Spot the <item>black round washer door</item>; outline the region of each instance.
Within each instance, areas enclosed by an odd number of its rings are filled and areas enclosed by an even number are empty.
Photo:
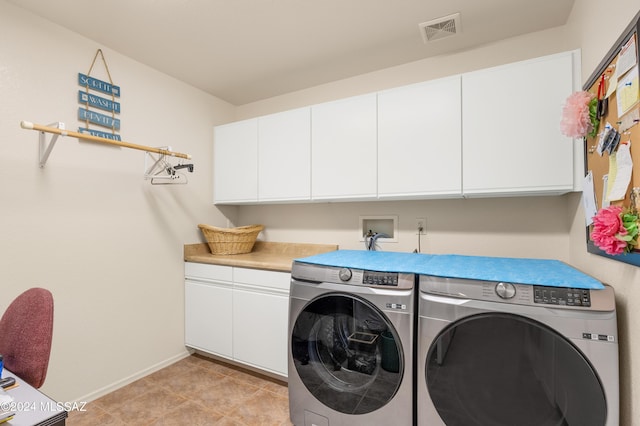
[[[441,418],[447,426],[491,425],[496,426],[574,426],[604,426],[607,414],[605,395],[598,377],[590,363],[572,343],[542,323],[518,315],[489,313],[471,316],[451,324],[440,333],[431,346],[426,359],[426,381],[429,395]]]
[[[400,386],[404,369],[404,355],[397,332],[384,313],[368,301],[357,296],[344,293],[331,293],[316,298],[307,304],[296,319],[292,332],[291,347],[294,364],[300,378],[310,393],[324,405],[344,414],[365,414],[381,408],[391,400]]]

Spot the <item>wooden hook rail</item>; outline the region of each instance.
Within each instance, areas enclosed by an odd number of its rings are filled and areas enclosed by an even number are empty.
[[[87,134],[66,130],[63,128],[59,128],[41,125],[26,121],[21,121],[20,125],[24,129],[29,129],[61,136],[70,136],[76,138],[113,145],[164,155],[173,157],[177,157],[187,159],[191,159],[190,155],[160,148],[149,147],[147,146],[135,144],[123,141],[119,141]],[[46,153],[47,157],[53,145],[52,143]],[[41,165],[42,167],[46,161],[45,157],[44,162],[41,158]]]

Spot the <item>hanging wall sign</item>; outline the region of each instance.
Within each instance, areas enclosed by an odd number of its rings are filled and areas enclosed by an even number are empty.
[[[78,75],[78,81],[79,85],[87,88],[88,89],[98,91],[103,93],[112,95],[116,97],[120,97],[120,88],[111,84],[88,76],[80,73]]]
[[[116,114],[120,114],[120,104],[115,99],[120,97],[120,87],[113,83],[107,64],[101,49],[98,49],[89,70],[88,74],[78,73],[78,84],[84,89],[78,91],[78,103],[83,106],[78,108],[78,119],[84,122],[85,126],[78,128],[78,132],[119,141],[121,140],[120,136],[116,132],[120,130],[120,119],[116,118]],[[104,64],[109,81],[104,81],[90,76],[99,54]],[[91,128],[91,125],[100,126],[100,129]],[[99,92],[102,96],[95,93]],[[110,128],[110,132],[106,130]]]
[[[95,95],[82,91],[78,91],[78,103],[85,104],[90,107],[101,109],[105,111],[114,112],[118,114],[120,113],[120,104],[111,100]]]
[[[80,120],[87,121],[90,123],[109,128],[116,130],[120,130],[120,120],[104,114],[99,113],[83,108],[78,108],[78,117]]]

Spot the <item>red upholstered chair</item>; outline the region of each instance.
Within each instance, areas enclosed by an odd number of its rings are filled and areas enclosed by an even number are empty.
[[[31,288],[20,295],[10,304],[0,320],[0,354],[4,355],[4,366],[35,388],[41,387],[45,380],[49,361],[51,347],[53,326],[53,296],[48,290],[40,288]]]

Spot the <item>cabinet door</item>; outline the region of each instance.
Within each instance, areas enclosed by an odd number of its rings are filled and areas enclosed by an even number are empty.
[[[262,288],[243,285],[236,283],[234,288],[233,309],[233,355],[235,360],[282,375],[287,377],[287,343],[288,315],[288,292],[266,291]]]
[[[258,197],[257,172],[258,168],[257,127],[257,119],[251,119],[214,127],[214,168],[213,173],[214,185],[214,203],[225,204],[225,203],[234,204],[256,202]]]
[[[378,198],[438,198],[462,195],[461,125],[461,97],[460,76],[456,76],[398,88],[378,93]]]
[[[232,316],[232,284],[223,282],[202,282],[186,279],[185,284],[185,345],[227,358],[232,358],[232,330],[231,326]]]
[[[317,200],[343,199],[350,200],[375,199],[377,195],[377,139],[376,94],[365,95],[312,106],[312,199]]]
[[[465,195],[501,194],[505,195],[532,194],[557,194],[571,191],[573,187],[573,140],[561,134],[560,127],[563,106],[574,87],[573,52],[558,54],[470,73],[462,75],[463,157],[463,191]]]
[[[259,117],[258,122],[258,201],[291,201],[310,200],[311,165],[310,164],[311,136],[310,107]]]

